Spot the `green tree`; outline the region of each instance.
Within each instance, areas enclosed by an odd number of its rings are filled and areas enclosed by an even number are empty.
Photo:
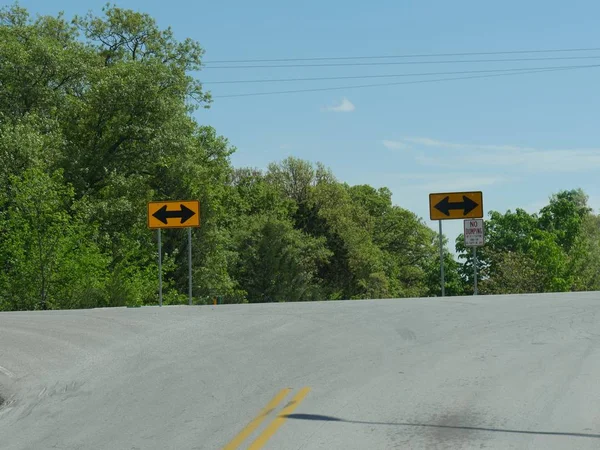
[[[590,213],[583,218],[580,231],[572,247],[570,255],[570,265],[569,269],[573,277],[573,290],[582,291],[593,291],[600,290],[600,216]]]
[[[11,138],[8,145],[0,144],[5,171],[1,176],[20,175],[38,159],[48,162],[48,170],[62,169],[66,183],[74,187],[74,198],[82,203],[81,215],[98,229],[97,240],[102,252],[110,256],[107,300],[111,305],[123,302],[156,302],[155,269],[150,283],[149,274],[157,258],[152,234],[145,227],[145,205],[148,200],[186,197],[202,199],[205,228],[194,236],[202,245],[195,245],[199,272],[209,278],[211,268],[205,266],[219,246],[216,240],[203,241],[206,236],[219,236],[218,225],[223,213],[221,202],[225,194],[223,185],[230,169],[228,157],[232,150],[211,128],[198,126],[190,115],[194,108],[208,105],[211,97],[189,73],[201,67],[202,48],[192,40],[176,41],[170,29],[160,30],[151,16],[107,5],[100,17],[89,15],[69,23],[61,16],[55,18],[45,16],[32,20],[24,9],[15,6],[3,9],[0,15],[0,99],[0,133]],[[171,257],[182,258],[177,233],[165,233],[165,251]],[[178,260],[167,275],[178,286],[182,285],[183,265]],[[36,133],[22,133],[22,127],[34,128]]]
[[[325,231],[324,235],[327,240],[327,246],[333,253],[330,264],[322,268],[321,277],[327,280],[328,298],[385,298],[391,296],[387,288],[388,284],[380,282],[385,273],[382,250],[375,245],[372,238],[374,227],[374,221],[363,207],[353,202],[347,186],[339,183],[320,183],[315,187],[312,206],[316,209],[321,226]]]
[[[581,277],[578,273],[593,247],[580,238],[584,224],[589,227],[590,210],[587,206],[587,198],[581,190],[560,191],[552,196],[548,206],[542,208],[539,215],[531,214],[519,209],[502,214],[495,212],[490,212],[490,218],[486,223],[486,245],[478,251],[478,268],[481,278],[481,293],[490,293],[557,292],[583,288],[588,283],[593,284],[589,276]],[[465,260],[461,270],[463,278],[468,284],[472,285],[473,260],[470,253],[464,246],[463,237],[459,236],[456,246],[461,258]]]
[[[57,17],[41,16],[32,21],[26,10],[16,5],[0,9],[0,92],[0,121],[11,121],[20,119],[30,114],[35,114],[41,117],[50,118],[62,117],[71,99],[76,97],[85,91],[85,80],[90,67],[96,59],[94,52],[78,39],[78,33],[76,27],[68,23],[61,14]]]
[[[146,203],[151,200],[198,199],[201,203],[201,228],[193,230],[194,293],[199,304],[220,295],[228,302],[379,298],[440,295],[437,236],[418,216],[393,203],[390,189],[341,183],[325,166],[293,158],[271,164],[267,171],[231,168],[230,155],[236,150],[211,127],[198,125],[191,113],[211,103],[210,95],[192,75],[203,67],[201,45],[189,39],[177,40],[171,29],[161,29],[149,15],[108,5],[99,16],[91,14],[68,21],[61,15],[33,17],[17,5],[0,10],[0,243],[5,251],[0,257],[0,307],[8,309],[49,308],[156,304],[157,236],[146,228]],[[492,214],[488,226],[488,245],[479,253],[483,288],[491,292],[587,289],[598,285],[597,218],[590,213],[584,193],[578,190],[557,193],[537,216],[521,211]],[[187,302],[187,233],[181,229],[163,232],[165,303]],[[458,242],[457,249],[466,262],[461,266],[445,250],[446,292],[451,296],[468,292],[471,255]],[[515,279],[522,271],[521,284]]]
[[[237,277],[241,287],[247,294],[249,302],[278,302],[322,299],[322,294],[317,276],[318,265],[326,261],[330,254],[324,245],[324,240],[308,236],[293,227],[291,222],[267,216],[253,216],[248,227],[240,231],[236,238],[239,254],[239,264],[237,270]]]
[[[529,254],[534,238],[534,234],[539,228],[537,215],[532,215],[521,209],[517,209],[513,212],[509,210],[504,214],[494,211],[489,212],[489,219],[485,221],[485,246],[477,249],[477,270],[481,281],[480,285],[482,293],[510,293],[511,283],[494,284],[496,291],[486,287],[487,280],[492,280],[505,270],[504,266],[507,262],[513,262],[514,258],[505,259],[504,254]],[[474,284],[473,276],[474,272],[472,250],[465,247],[464,242],[464,236],[460,235],[456,242],[456,249],[460,260],[464,260],[460,270],[463,279],[471,291]]]
[[[64,183],[60,172],[49,175],[38,169],[26,169],[21,177],[11,176],[10,196],[4,196],[2,204],[2,303],[2,308],[11,310],[24,309],[46,309],[102,306],[104,281],[106,277],[108,260],[94,243],[95,228],[85,224],[77,211],[77,206],[73,201],[73,189]]]
[[[543,208],[540,212],[539,224],[541,228],[554,234],[557,238],[557,242],[566,252],[570,252],[580,233],[583,222],[585,218],[591,211],[587,204],[587,197],[581,189],[576,190],[562,191],[553,195],[550,199],[549,205]]]

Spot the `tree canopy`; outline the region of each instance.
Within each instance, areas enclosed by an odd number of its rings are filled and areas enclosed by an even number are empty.
[[[192,75],[203,67],[203,49],[195,40],[177,40],[171,29],[161,29],[150,15],[108,5],[98,17],[92,14],[67,20],[63,15],[33,17],[19,5],[0,9],[0,294],[0,310],[77,308],[157,304],[157,237],[146,227],[146,205],[149,200],[199,199],[203,226],[193,231],[194,303],[203,304],[218,296],[226,302],[274,302],[376,298],[426,297],[440,295],[437,236],[419,216],[393,203],[391,190],[363,185],[349,186],[321,164],[292,158],[272,163],[266,170],[233,167],[229,158],[235,150],[214,128],[201,124],[191,113],[211,105],[211,96]],[[489,293],[598,289],[600,281],[600,219],[591,212],[583,191],[557,192],[537,215],[522,211],[492,212],[487,225],[488,244],[481,252],[482,292]],[[187,288],[187,242],[184,230],[168,230],[163,239],[166,304],[185,303]],[[473,260],[458,240],[458,262],[445,247],[446,292],[451,295],[469,294]]]
[[[538,214],[530,214],[523,210],[509,211],[503,214],[492,211],[486,225],[486,246],[479,250],[478,261],[478,268],[482,276],[481,292],[492,294],[550,292],[557,292],[577,290],[595,290],[600,289],[598,282],[598,243],[600,217],[594,214],[587,204],[587,196],[579,189],[562,191],[551,196],[548,205],[542,208]],[[463,259],[462,273],[467,285],[471,285],[474,259],[464,246],[463,237],[457,238],[456,247],[461,259]]]

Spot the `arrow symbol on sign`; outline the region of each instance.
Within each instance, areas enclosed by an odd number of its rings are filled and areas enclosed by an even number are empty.
[[[476,208],[476,207],[480,205],[468,197],[463,195],[463,202],[450,202],[450,198],[451,197],[447,196],[437,204],[434,207],[439,211],[445,215],[450,217],[450,210],[463,210],[463,214],[465,216]]]
[[[154,213],[153,216],[154,217],[161,222],[166,225],[168,224],[168,219],[173,218],[181,218],[181,225],[194,216],[196,213],[182,204],[180,204],[180,210],[168,211],[167,209],[167,205],[162,206],[159,210]]]

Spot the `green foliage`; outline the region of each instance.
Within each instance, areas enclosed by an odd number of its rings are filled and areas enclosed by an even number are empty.
[[[2,8],[0,12],[0,84],[0,117],[4,121],[17,120],[33,113],[45,117],[59,116],[71,97],[82,92],[82,84],[90,66],[95,60],[94,52],[77,39],[78,34],[74,26],[65,21],[62,15],[56,17],[42,16],[32,21],[26,10],[15,6]]]
[[[2,203],[2,294],[3,309],[47,309],[102,306],[104,282],[107,276],[108,259],[101,253],[94,239],[94,227],[86,225],[77,211],[77,204],[73,202],[73,189],[64,183],[61,172],[48,174],[39,169],[26,169],[21,176],[10,176],[9,195],[5,196]]]
[[[528,255],[511,251],[507,251],[494,255],[495,267],[494,275],[483,279],[479,286],[479,290],[481,294],[501,294],[505,293],[518,294],[538,292],[543,292],[544,288],[540,274],[534,260]]]
[[[192,231],[194,303],[205,304],[218,297],[225,303],[297,301],[440,296],[438,236],[418,216],[393,203],[390,189],[341,183],[325,166],[294,158],[272,163],[266,171],[231,167],[230,156],[235,150],[214,128],[197,124],[191,112],[210,105],[211,98],[192,74],[203,67],[201,45],[189,39],[177,40],[171,29],[163,29],[147,14],[107,5],[100,16],[91,14],[68,21],[61,15],[32,17],[17,5],[0,9],[0,267],[0,310],[157,305],[157,235],[146,228],[146,203],[151,200],[198,199],[201,204],[201,227]],[[581,190],[558,192],[537,215],[520,210],[491,214],[487,226],[488,245],[479,251],[482,293],[537,292],[600,289],[600,225]],[[186,230],[168,230],[163,233],[164,304],[187,304],[188,270],[188,243]],[[445,249],[446,295],[470,294],[473,259],[459,238],[457,248],[462,264]]]
[[[573,278],[573,290],[582,291],[591,290],[600,291],[600,217],[591,213],[583,218],[581,225],[581,230],[574,243],[570,255],[569,267],[568,269]]]
[[[69,22],[61,16],[31,18],[25,10],[16,6],[4,8],[0,14],[0,142],[3,236],[9,250],[1,280],[9,288],[3,298],[3,307],[12,308],[140,305],[157,303],[155,237],[146,229],[145,204],[152,199],[198,198],[202,204],[201,228],[193,231],[194,297],[199,304],[218,296],[227,302],[315,300],[428,295],[431,289],[429,275],[434,253],[433,233],[415,215],[392,204],[390,190],[341,184],[326,167],[293,158],[271,165],[265,173],[245,168],[233,169],[228,159],[234,149],[210,127],[197,125],[190,114],[194,108],[210,104],[210,97],[190,73],[202,68],[203,48],[191,40],[177,41],[171,29],[161,30],[149,15],[107,5],[100,16],[89,14]],[[181,303],[187,290],[187,241],[185,232],[175,230],[163,233],[165,303]],[[43,215],[47,228],[42,232],[31,227],[38,223],[14,206],[27,198],[49,203]],[[24,262],[34,252],[27,241],[43,242],[38,264]],[[37,181],[36,191],[23,192],[24,175]],[[71,246],[78,256],[62,261],[62,252]],[[16,279],[12,265],[16,260],[23,264]],[[78,267],[95,281],[79,276]],[[67,246],[73,240],[85,245]],[[27,277],[28,282],[18,282],[18,277]]]
[[[413,213],[397,206],[391,206],[391,200],[387,200],[387,208],[382,210],[375,224],[374,241],[376,245],[384,251],[384,257],[386,272],[390,280],[390,290],[393,297],[414,297],[434,295],[439,284],[439,277],[433,281],[432,276],[433,272],[439,273],[439,262],[437,236],[424,222]],[[390,197],[387,190],[380,191],[386,199]],[[437,272],[432,267],[437,262]]]
[[[464,281],[460,275],[460,263],[454,259],[449,252],[444,251],[444,270],[445,274],[444,278],[445,296],[457,296],[464,295],[468,292]],[[438,252],[435,257],[431,258],[426,269],[427,283],[428,289],[426,293],[429,296],[441,296],[441,278],[440,257]]]
[[[549,205],[541,209],[539,214],[529,214],[522,210],[501,214],[497,212],[490,212],[490,218],[486,223],[486,246],[478,251],[478,269],[481,275],[481,292],[497,294],[516,293],[551,292],[592,289],[598,286],[594,270],[598,267],[596,262],[600,256],[597,246],[593,240],[599,234],[594,227],[597,219],[587,205],[587,198],[581,190],[560,191],[551,197]],[[465,249],[462,235],[457,240],[456,248],[465,262],[461,271],[463,278],[468,285],[472,285],[473,260],[469,252]]]
[[[305,301],[322,299],[322,293],[316,276],[318,266],[326,261],[331,253],[324,247],[324,239],[311,237],[293,228],[292,222],[269,216],[258,216],[248,217],[249,222],[245,228],[236,233],[235,239],[239,257],[235,273],[240,286],[246,293],[249,302],[268,302]]]
[[[563,191],[551,197],[549,205],[543,208],[540,212],[539,224],[540,228],[554,234],[558,245],[567,252],[571,250],[577,239],[580,234],[582,224],[586,216],[590,214],[591,210],[587,205],[587,197],[581,189],[576,190]]]

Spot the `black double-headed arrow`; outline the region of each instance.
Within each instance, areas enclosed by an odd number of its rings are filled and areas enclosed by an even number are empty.
[[[450,202],[450,198],[451,197],[447,196],[434,206],[440,212],[447,216],[450,216],[450,210],[463,210],[463,215],[465,216],[475,209],[479,204],[474,201],[470,198],[464,195],[462,195],[463,201],[461,202]]]
[[[154,213],[153,216],[154,217],[161,222],[166,225],[168,224],[168,219],[173,218],[181,218],[181,224],[183,224],[195,215],[196,213],[182,204],[180,204],[180,210],[176,210],[170,211],[167,210],[167,205],[162,206],[159,210]]]

